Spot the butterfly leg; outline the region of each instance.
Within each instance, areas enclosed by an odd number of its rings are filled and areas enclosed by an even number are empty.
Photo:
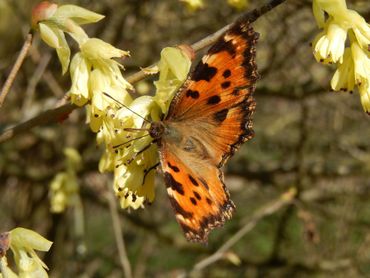
[[[146,176],[148,176],[146,175],[150,173],[150,170],[151,172],[154,168],[155,170],[159,165],[160,163],[159,162],[157,163],[153,166],[149,167],[151,168],[145,169],[144,170],[144,175],[142,185],[144,185]]]
[[[129,164],[136,159],[137,156],[145,151],[150,148],[155,141],[153,140],[152,142],[147,145],[142,149],[133,155],[131,158],[127,160],[127,164]]]

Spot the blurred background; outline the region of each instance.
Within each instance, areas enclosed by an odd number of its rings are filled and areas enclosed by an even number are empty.
[[[370,117],[363,112],[357,91],[352,94],[331,92],[329,84],[335,69],[315,63],[309,43],[318,32],[311,10],[311,1],[290,0],[257,20],[253,26],[261,34],[257,48],[257,63],[261,77],[255,95],[257,106],[254,118],[255,137],[244,145],[225,167],[225,180],[237,209],[232,219],[222,228],[212,232],[207,246],[186,242],[172,212],[162,178],[158,174],[155,203],[143,209],[119,212],[120,223],[130,266],[134,277],[219,277],[370,277]],[[0,233],[19,226],[32,229],[54,242],[51,250],[42,257],[50,269],[50,277],[124,277],[112,223],[111,176],[100,174],[97,169],[102,150],[97,147],[94,135],[85,123],[85,109],[76,109],[64,122],[42,125],[23,133],[0,145]],[[191,44],[216,31],[234,20],[241,12],[230,6],[223,0],[205,1],[206,7],[197,11],[190,11],[183,2],[170,0],[154,1],[134,1],[105,0],[97,1],[56,1],[60,4],[73,3],[105,15],[105,19],[96,24],[85,26],[89,36],[103,39],[117,47],[131,52],[131,56],[123,61],[126,76],[157,61],[163,47],[184,43]],[[29,56],[22,67],[0,113],[0,131],[20,123],[56,106],[70,86],[69,76],[62,76],[56,53],[36,37]],[[39,1],[31,0],[0,0],[0,86],[4,83],[22,45],[29,26],[31,8]],[[82,157],[82,167],[78,174],[82,207],[73,207],[57,214],[50,212],[49,185],[56,174],[64,169],[65,159],[63,151],[66,146],[76,148]],[[244,228],[248,230],[218,261],[201,267],[198,263],[209,257]],[[370,5],[367,0],[346,2],[370,23]],[[297,188],[297,199],[293,202],[274,206],[290,188]],[[153,94],[155,76],[134,85]],[[263,1],[250,1],[247,10],[261,5]]]

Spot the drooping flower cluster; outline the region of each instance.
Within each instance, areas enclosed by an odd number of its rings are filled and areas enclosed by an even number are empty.
[[[58,173],[50,183],[50,193],[51,211],[55,213],[59,213],[64,211],[67,207],[71,206],[75,206],[80,203],[79,190],[78,180],[77,176],[77,172],[81,166],[81,158],[78,152],[74,149],[70,148],[67,148],[63,151],[66,157],[65,164],[65,170]]]
[[[313,0],[313,11],[317,24],[323,31],[316,36],[312,45],[314,55],[317,61],[326,64],[336,64],[337,69],[331,81],[331,86],[334,91],[347,91],[352,92],[356,85],[359,91],[362,105],[365,111],[370,115],[370,25],[355,11],[347,8],[345,0]],[[346,46],[346,41],[349,41],[349,46]]]
[[[68,65],[72,83],[68,93],[72,103],[81,106],[86,105],[87,111],[87,120],[93,132],[97,132],[97,142],[105,147],[104,153],[99,164],[100,172],[109,171],[114,172],[114,189],[123,208],[131,207],[135,209],[142,206],[145,200],[152,202],[154,198],[154,166],[159,162],[156,147],[148,133],[150,121],[158,121],[166,111],[173,94],[184,81],[190,68],[191,61],[180,48],[167,48],[162,51],[161,60],[156,69],[160,71],[160,77],[156,84],[157,90],[155,97],[143,96],[133,100],[129,92],[134,89],[123,77],[121,71],[124,67],[113,58],[121,58],[130,54],[126,51],[120,50],[97,38],[90,38],[79,25],[95,22],[103,18],[103,16],[73,5],[58,6],[47,2],[42,2],[33,10],[33,25],[40,33],[43,40],[57,51],[64,73],[68,71]],[[69,34],[77,43],[80,51],[74,55],[70,63],[70,49],[65,38],[65,33]]]
[[[23,228],[16,228],[8,232],[0,234],[0,245],[3,249],[6,243],[6,249],[4,254],[0,254],[0,261],[2,273],[0,277],[7,277],[11,278],[16,277],[22,277],[39,278],[48,277],[46,270],[48,269],[44,262],[39,258],[35,251],[36,250],[45,252],[49,250],[52,244],[52,243],[37,233],[31,230]],[[8,265],[6,256],[8,247],[12,251],[18,274],[16,274]]]
[[[156,92],[155,96],[142,96],[133,100],[127,107],[122,107],[115,111],[110,111],[116,115],[108,117],[98,135],[98,142],[104,142],[107,146],[99,165],[100,171],[114,171],[114,188],[123,208],[130,207],[136,209],[141,206],[146,200],[152,202],[155,196],[154,187],[154,179],[155,173],[154,168],[158,163],[157,147],[152,140],[148,133],[149,124],[148,120],[155,121],[159,121],[162,115],[166,113],[174,92],[178,89],[185,80],[191,65],[190,59],[181,48],[173,48],[169,47],[162,50],[161,55],[161,59],[155,70],[160,72],[159,80],[155,82]],[[125,129],[139,129],[131,131],[125,131]]]

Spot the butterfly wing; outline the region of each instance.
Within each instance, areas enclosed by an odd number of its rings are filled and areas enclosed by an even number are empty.
[[[160,143],[161,163],[168,192],[177,220],[183,229],[187,239],[192,241],[207,242],[208,232],[215,227],[222,226],[226,219],[230,218],[235,206],[229,198],[229,194],[223,182],[223,175],[220,168],[242,143],[253,136],[251,117],[255,107],[255,103],[252,96],[258,76],[255,63],[255,46],[258,36],[248,24],[243,22],[235,24],[223,35],[219,39],[203,58],[171,102],[169,111],[164,121],[167,131],[163,136]]]
[[[221,170],[211,164],[201,160],[197,155],[190,154],[174,144],[164,142],[162,146],[161,159],[161,163],[168,194],[178,222],[182,228],[186,238],[190,241],[207,243],[209,231],[216,227],[222,226],[225,221],[230,218],[235,207],[231,200],[223,182],[223,174]]]
[[[258,35],[247,22],[237,22],[212,46],[196,67],[188,79],[173,98],[165,121],[176,122],[192,121],[209,123],[209,127],[202,138],[207,146],[213,150],[214,160],[220,168],[227,160],[243,142],[253,137],[251,118],[255,108],[255,102],[252,95],[255,89],[255,83],[258,78],[257,68],[255,62],[255,46]]]

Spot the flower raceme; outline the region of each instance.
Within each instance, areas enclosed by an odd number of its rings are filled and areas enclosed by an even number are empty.
[[[331,86],[334,91],[353,91],[356,86],[358,88],[363,109],[370,115],[370,26],[356,11],[348,9],[344,0],[313,0],[313,11],[317,24],[323,31],[317,35],[312,44],[314,55],[317,61],[326,64],[335,64],[337,69],[331,81]],[[350,46],[346,47],[347,38]]]
[[[48,277],[46,270],[48,269],[44,262],[39,257],[34,250],[47,252],[51,248],[52,243],[37,233],[31,230],[23,228],[16,228],[8,232],[0,234],[0,245],[1,249],[5,247],[5,252],[9,249],[12,251],[18,274],[14,273],[7,265],[6,253],[0,255],[1,272],[0,277],[22,277],[39,278]]]
[[[97,143],[105,147],[99,165],[100,172],[110,171],[114,173],[113,187],[120,201],[121,207],[126,208],[130,207],[136,209],[143,206],[145,201],[153,202],[154,198],[154,166],[158,163],[157,146],[153,143],[148,131],[150,121],[158,121],[167,110],[171,99],[174,93],[186,79],[191,63],[188,51],[183,48],[166,48],[162,50],[160,63],[146,72],[154,73],[160,72],[159,80],[155,82],[156,92],[154,96],[143,96],[133,99],[129,93],[134,87],[124,79],[122,75],[123,66],[115,59],[129,56],[129,52],[121,50],[97,38],[90,38],[81,27],[81,25],[96,22],[105,17],[74,5],[65,5],[59,6],[49,2],[42,2],[33,11],[32,24],[34,28],[39,31],[42,39],[50,46],[56,49],[64,74],[68,71],[71,77],[71,87],[68,93],[71,102],[78,106],[85,106],[87,111],[87,120],[92,131],[97,133]],[[79,50],[70,61],[71,53],[64,34],[68,34],[79,46]],[[56,177],[53,188],[60,188],[59,184],[63,184],[63,178]],[[58,211],[63,210],[64,205],[57,202],[53,208]],[[58,193],[59,189],[54,191]]]

